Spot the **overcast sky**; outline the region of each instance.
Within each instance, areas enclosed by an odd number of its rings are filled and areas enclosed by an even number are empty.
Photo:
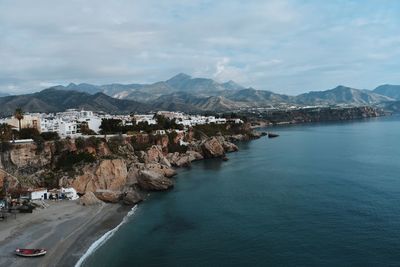
[[[211,78],[221,81],[233,80],[246,86],[283,93],[294,94],[312,90],[324,90],[342,84],[358,88],[373,88],[382,83],[400,84],[400,1],[390,0],[363,1],[278,0],[121,0],[0,0],[0,91],[12,93],[35,91],[52,85],[84,82],[101,84],[117,82],[121,83],[154,82],[167,79],[181,71],[193,76]]]

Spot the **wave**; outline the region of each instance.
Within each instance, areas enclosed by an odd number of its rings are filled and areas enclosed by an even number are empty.
[[[135,205],[127,214],[123,219],[119,225],[107,232],[92,244],[75,265],[75,267],[81,267],[85,260],[91,255],[106,242],[108,241],[121,226],[127,222],[128,218],[134,214],[137,209],[137,205]]]

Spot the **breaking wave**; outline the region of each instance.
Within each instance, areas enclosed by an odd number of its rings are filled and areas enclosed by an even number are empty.
[[[124,224],[127,222],[128,218],[134,214],[137,209],[137,205],[135,205],[127,214],[123,219],[119,225],[107,232],[92,244],[84,254],[75,265],[75,267],[81,267],[85,260],[99,248],[112,237],[117,230]]]

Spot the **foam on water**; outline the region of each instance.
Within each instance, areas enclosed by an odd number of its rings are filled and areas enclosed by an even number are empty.
[[[124,224],[127,222],[128,218],[134,214],[137,209],[137,205],[135,205],[127,214],[119,225],[107,232],[92,244],[79,260],[75,265],[75,267],[81,267],[85,260],[113,236],[116,231]]]

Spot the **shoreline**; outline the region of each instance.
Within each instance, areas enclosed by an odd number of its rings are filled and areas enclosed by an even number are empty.
[[[351,122],[364,121],[374,119],[389,117],[395,116],[400,114],[384,114],[386,115],[379,116],[375,116],[362,118],[358,118],[342,120],[338,119],[339,120],[332,120],[310,121],[284,121],[273,124],[266,121],[258,121],[259,125],[252,125],[251,128],[252,129],[256,131],[261,129],[268,128],[274,128],[282,126],[294,126],[323,124],[336,123],[344,123]]]
[[[16,218],[10,217],[5,221],[0,222],[0,266],[74,266],[82,257],[87,251],[90,246],[106,233],[120,225],[131,208],[112,204],[103,204],[95,206],[81,206],[75,201],[62,201],[58,202],[49,202],[49,208],[36,210],[31,214],[17,214]],[[35,258],[26,258],[18,257],[13,253],[17,247],[22,248],[44,248],[48,250],[47,255],[43,257]]]

